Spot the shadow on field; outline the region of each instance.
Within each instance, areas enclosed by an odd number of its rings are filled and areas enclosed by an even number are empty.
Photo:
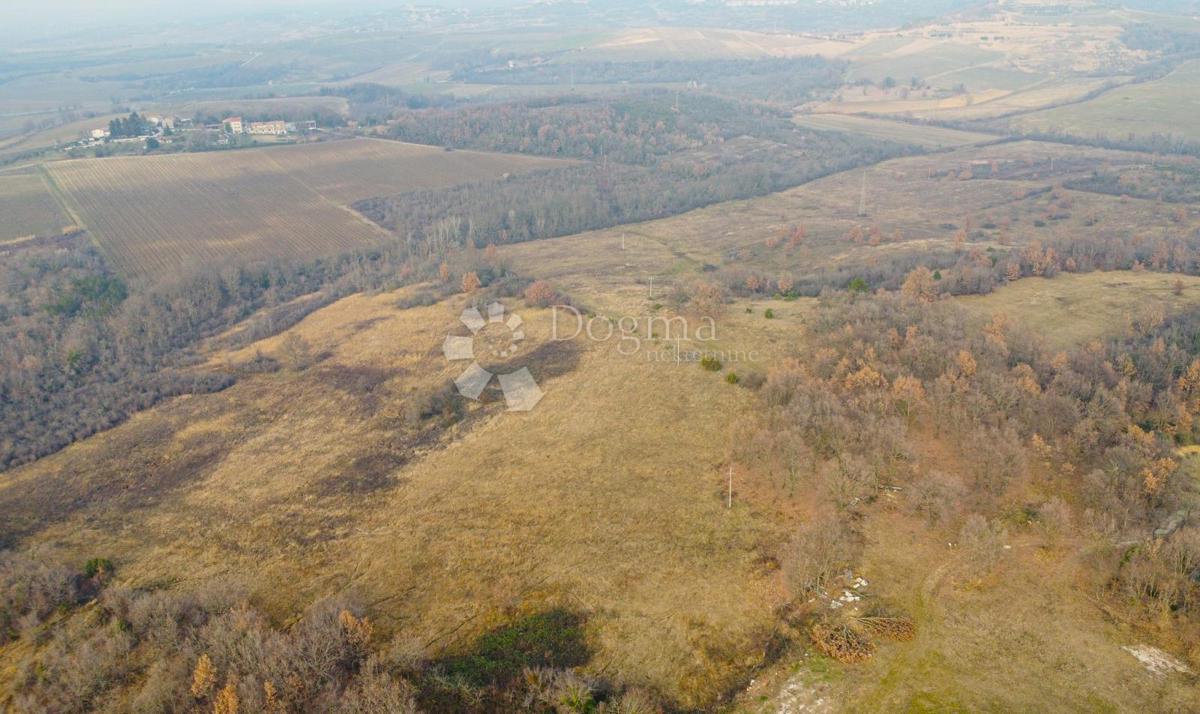
[[[511,705],[520,703],[519,692],[523,687],[526,669],[541,668],[565,669],[587,664],[592,654],[584,639],[584,617],[564,609],[552,609],[528,616],[484,634],[473,643],[466,654],[450,656],[433,662],[426,671],[420,691],[420,703],[423,710],[434,712],[512,712]]]

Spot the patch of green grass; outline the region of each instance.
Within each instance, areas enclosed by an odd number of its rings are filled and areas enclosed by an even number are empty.
[[[546,667],[565,668],[583,665],[590,659],[590,652],[584,640],[582,617],[565,610],[556,609],[526,617],[511,624],[485,634],[473,645],[471,653],[443,661],[439,667],[447,677],[478,687],[502,685],[511,681],[527,667]]]

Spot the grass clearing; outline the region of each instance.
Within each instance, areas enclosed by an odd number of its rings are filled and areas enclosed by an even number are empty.
[[[1131,329],[1131,321],[1151,307],[1161,307],[1167,315],[1200,305],[1200,277],[1147,272],[1122,271],[1079,274],[1061,274],[1051,279],[1034,277],[1019,280],[984,296],[964,296],[957,299],[967,310],[985,319],[996,313],[1005,313],[1017,324],[1044,338],[1051,347],[1065,348],[1083,344],[1091,340],[1127,334]],[[1174,295],[1174,284],[1177,279],[1184,285],[1180,295]]]
[[[1118,140],[1148,137],[1153,134],[1167,135],[1200,142],[1200,124],[1194,120],[1200,110],[1200,61],[1193,61],[1182,65],[1166,77],[1149,82],[1123,85],[1086,102],[1059,107],[1014,118],[1011,123],[1017,130],[1062,133],[1088,138],[1101,137]]]
[[[973,227],[967,248],[1006,250],[1013,246],[1071,236],[1098,235],[1126,240],[1130,236],[1185,236],[1200,225],[1200,215],[1189,215],[1184,223],[1176,223],[1176,205],[1081,191],[1064,191],[1071,204],[1070,211],[1060,212],[1047,189],[1069,177],[1088,175],[1103,163],[1122,164],[1148,161],[1144,155],[1027,141],[965,148],[941,153],[897,159],[827,177],[782,192],[748,200],[726,202],[663,219],[501,248],[518,271],[560,282],[564,288],[586,300],[610,294],[631,282],[647,286],[652,275],[663,296],[672,283],[708,265],[736,264],[770,276],[788,271],[798,279],[864,263],[884,251],[926,255],[934,251],[954,251],[954,234],[969,221]],[[852,242],[846,235],[855,228],[866,231],[877,226],[885,240],[879,245]],[[770,248],[767,241],[784,239],[795,226],[804,226],[807,236],[802,245],[791,249],[785,242]],[[865,176],[867,216],[857,215]],[[1002,244],[1001,223],[1009,221],[1008,246]],[[964,179],[960,175],[977,170],[979,177]],[[1047,221],[1050,210],[1066,216]],[[989,173],[994,159],[999,173]]]
[[[661,363],[617,352],[617,343],[579,339],[569,346],[576,361],[563,372],[536,361],[530,365],[546,396],[532,413],[502,413],[502,404],[468,406],[469,419],[430,443],[409,443],[397,421],[407,402],[462,372],[462,363],[447,363],[438,347],[459,318],[463,297],[427,307],[398,309],[397,294],[350,297],[316,312],[289,331],[306,338],[323,360],[309,369],[246,376],[224,393],[172,400],[39,462],[8,472],[0,483],[0,504],[15,517],[7,525],[76,559],[104,552],[132,584],[170,583],[218,576],[248,581],[258,602],[283,622],[315,598],[347,591],[358,593],[384,637],[398,632],[438,657],[459,655],[473,640],[521,615],[562,607],[585,614],[588,646],[596,653],[586,668],[653,687],[689,707],[702,707],[735,684],[760,658],[781,598],[775,573],[762,567],[758,546],[779,536],[735,491],[734,509],[725,509],[721,468],[754,394],[692,364]],[[772,344],[750,329],[769,322],[778,331],[800,316],[795,307],[781,307],[778,320],[731,320],[719,343],[727,348],[757,346],[768,360]],[[521,309],[530,352],[539,355],[549,336],[549,311]],[[233,364],[277,352],[286,334],[213,359]],[[87,506],[63,493],[93,493]],[[780,351],[789,343],[783,332],[771,338]],[[212,523],[240,523],[239,528],[214,530]]]

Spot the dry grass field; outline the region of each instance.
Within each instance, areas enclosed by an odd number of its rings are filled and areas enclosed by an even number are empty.
[[[768,33],[716,28],[647,27],[625,30],[591,44],[580,53],[579,58],[593,60],[704,59],[751,59],[769,57],[792,57],[810,55],[836,56],[851,50],[856,45],[849,41],[786,33]]]
[[[384,236],[381,230],[346,206],[352,201],[370,196],[420,188],[433,188],[551,165],[551,160],[469,152],[445,152],[441,149],[374,140],[355,140],[264,149],[161,156],[73,160],[47,164],[48,173],[70,211],[77,215],[122,271],[138,276],[259,259],[324,255],[360,247]]]
[[[560,605],[585,614],[594,670],[652,687],[686,706],[702,706],[738,683],[760,657],[783,595],[760,550],[783,536],[735,490],[734,508],[725,509],[722,468],[754,396],[695,366],[619,354],[616,342],[549,342],[548,312],[521,308],[528,336],[522,352],[546,396],[532,413],[505,413],[501,403],[473,406],[459,425],[412,434],[401,416],[413,400],[461,372],[462,364],[448,364],[438,349],[465,302],[461,297],[428,307],[398,309],[398,294],[349,297],[308,317],[291,331],[307,339],[320,360],[307,369],[246,376],[224,393],[173,400],[49,458],[8,473],[0,485],[0,506],[19,517],[6,525],[72,560],[104,552],[130,583],[188,585],[215,576],[247,582],[257,602],[283,622],[320,596],[351,591],[367,604],[379,629],[435,656],[465,648],[475,635],[518,614]],[[765,319],[732,318],[720,335],[722,349],[757,349],[764,362],[783,352],[800,327],[802,305],[791,304],[766,334],[754,329]],[[279,355],[283,335],[232,353],[214,353],[211,364],[235,366],[262,354]],[[646,310],[649,300],[628,292],[622,308]]]
[[[1100,137],[1121,140],[1131,137],[1144,138],[1154,134],[1167,135],[1200,142],[1200,124],[1195,119],[1200,109],[1200,61],[1193,61],[1183,65],[1162,79],[1119,87],[1088,101],[1024,115],[1012,120],[1011,124],[1019,130],[1061,133],[1087,138]]]
[[[33,236],[51,236],[61,234],[72,222],[62,209],[38,172],[27,171],[0,173],[0,217],[0,243],[11,240]]]
[[[28,133],[21,133],[0,141],[0,157],[31,150],[56,146],[77,140],[88,133],[92,129],[107,127],[110,120],[122,115],[116,114],[102,114],[95,117],[71,122],[49,129]]]
[[[1200,305],[1200,278],[1147,272],[1122,271],[1059,275],[1052,279],[1027,277],[985,296],[965,296],[957,299],[968,310],[986,319],[997,313],[1007,314],[1014,323],[1042,336],[1053,347],[1066,348],[1083,344],[1091,340],[1128,334],[1133,330],[1133,322],[1150,310],[1160,310],[1167,316]],[[1183,289],[1177,296],[1173,290],[1176,279],[1182,283]]]
[[[652,275],[665,287],[680,273],[726,262],[732,251],[738,264],[766,272],[789,271],[798,276],[812,276],[842,265],[861,265],[882,251],[922,254],[934,250],[954,250],[954,236],[960,226],[973,226],[968,248],[1001,247],[1003,222],[1008,222],[1007,242],[1016,245],[1077,235],[1128,236],[1185,235],[1200,224],[1200,215],[1190,211],[1184,224],[1177,222],[1177,205],[1059,188],[1057,199],[1050,190],[1067,178],[1090,175],[1094,167],[1148,162],[1149,156],[1036,142],[1016,142],[892,160],[865,169],[838,174],[786,191],[754,199],[724,203],[664,219],[506,248],[505,253],[517,269],[561,280],[570,289],[603,294],[627,275],[646,283]],[[804,226],[807,236],[801,247],[768,247],[767,241],[781,238],[796,226]],[[876,225],[885,239],[880,245],[851,242],[846,235],[856,227],[868,231]],[[857,215],[865,173],[867,190],[867,216]],[[978,177],[962,178],[969,171],[978,171]],[[991,162],[995,161],[998,173],[991,175]],[[1066,200],[1068,211],[1057,208]],[[582,269],[590,264],[594,275]],[[1046,220],[1051,211],[1059,218]]]

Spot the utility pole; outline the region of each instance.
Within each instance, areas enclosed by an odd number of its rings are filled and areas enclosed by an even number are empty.
[[[727,505],[727,509],[731,509],[732,503],[732,475],[733,477],[732,465],[730,465],[728,471],[728,486]]]

